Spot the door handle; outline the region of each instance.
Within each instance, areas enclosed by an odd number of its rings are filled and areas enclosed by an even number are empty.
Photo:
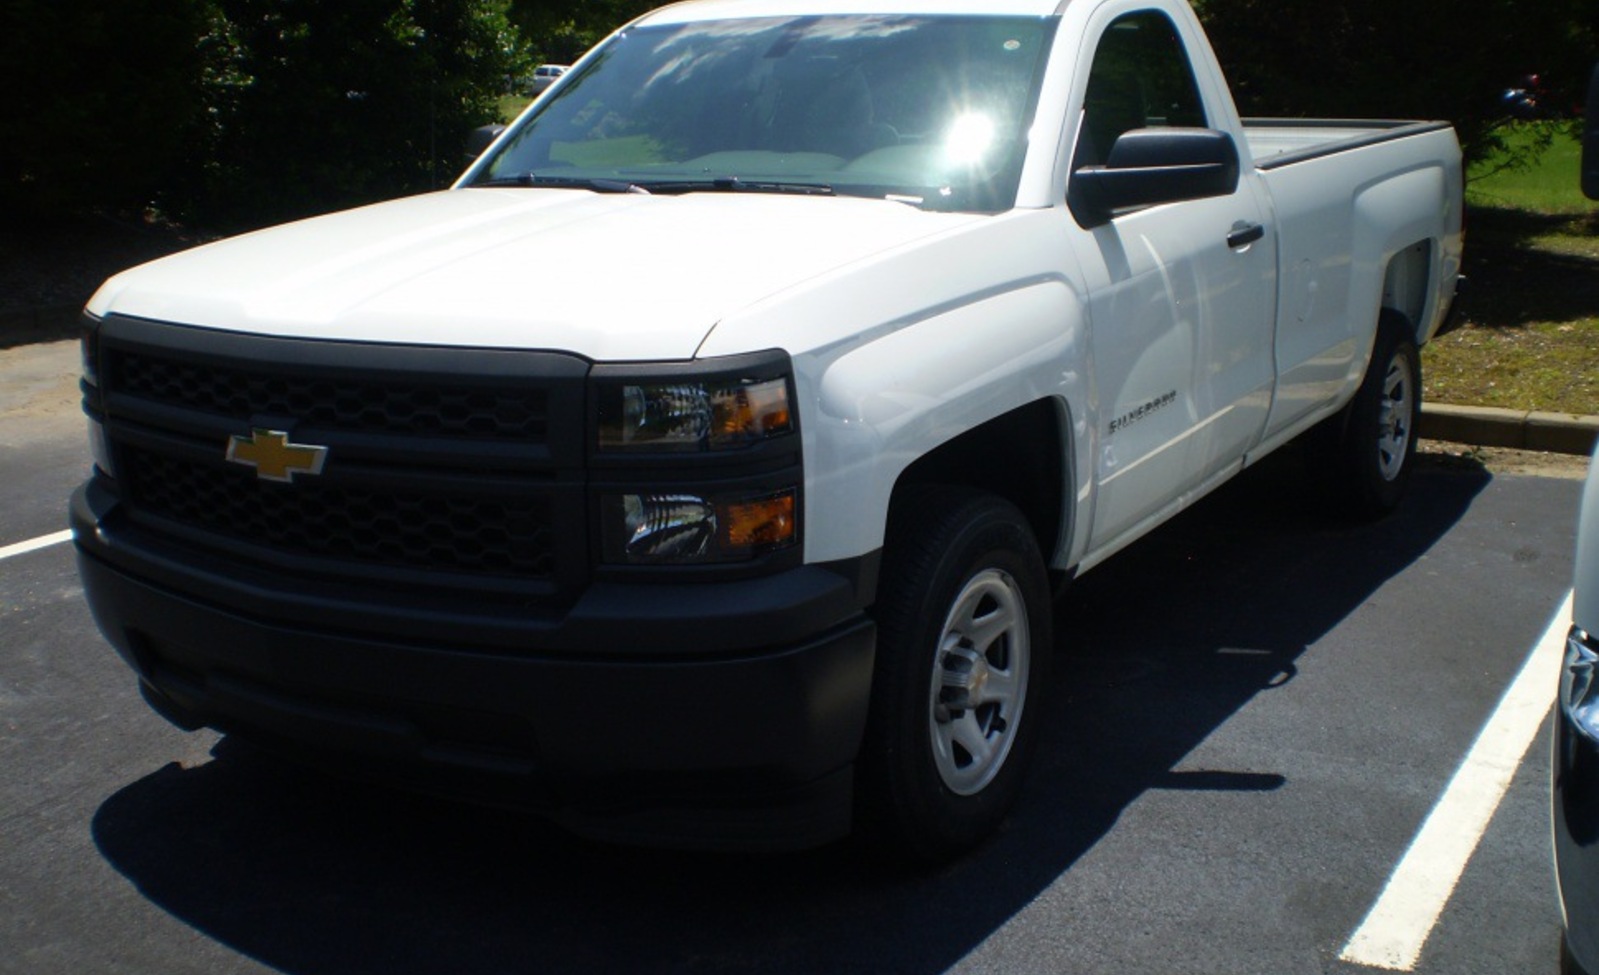
[[[1228,248],[1235,249],[1244,247],[1263,238],[1265,234],[1265,228],[1262,224],[1239,222],[1228,234],[1226,239]]]

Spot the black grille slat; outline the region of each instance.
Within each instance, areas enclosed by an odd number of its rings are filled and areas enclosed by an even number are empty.
[[[138,509],[247,543],[339,560],[403,567],[517,576],[530,580],[547,579],[554,571],[549,506],[535,498],[482,499],[412,493],[378,492],[310,484],[285,485],[262,482],[247,472],[213,468],[143,451],[128,450],[123,459],[131,499]]]
[[[247,418],[263,414],[293,416],[299,421],[330,429],[533,442],[541,442],[548,436],[548,403],[546,391],[538,387],[486,386],[411,379],[379,382],[375,381],[285,374],[160,358],[134,352],[122,352],[114,358],[114,387],[123,394],[206,413]]]

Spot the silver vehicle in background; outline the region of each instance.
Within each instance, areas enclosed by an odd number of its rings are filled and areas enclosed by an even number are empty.
[[[539,66],[528,83],[525,93],[535,96],[541,94],[569,69],[567,65],[545,64]]]

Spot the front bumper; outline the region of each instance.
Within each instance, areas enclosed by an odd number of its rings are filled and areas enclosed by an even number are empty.
[[[112,528],[115,497],[90,482],[71,501],[80,572],[93,614],[109,641],[134,668],[151,705],[182,727],[215,726],[348,772],[424,790],[537,810],[586,835],[683,846],[802,847],[835,839],[849,830],[852,766],[864,730],[876,633],[848,577],[812,565],[756,580],[683,586],[597,582],[559,619],[395,600],[386,606],[350,602],[311,581],[292,593],[222,573],[193,554],[125,543]]]

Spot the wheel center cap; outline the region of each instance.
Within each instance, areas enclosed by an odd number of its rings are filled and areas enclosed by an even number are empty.
[[[972,697],[981,698],[988,682],[990,677],[990,671],[985,662],[975,667],[971,675],[970,684],[970,692]]]
[[[977,654],[965,679],[965,695],[968,706],[974,706],[986,700],[986,688],[991,676],[991,669],[986,658]]]

